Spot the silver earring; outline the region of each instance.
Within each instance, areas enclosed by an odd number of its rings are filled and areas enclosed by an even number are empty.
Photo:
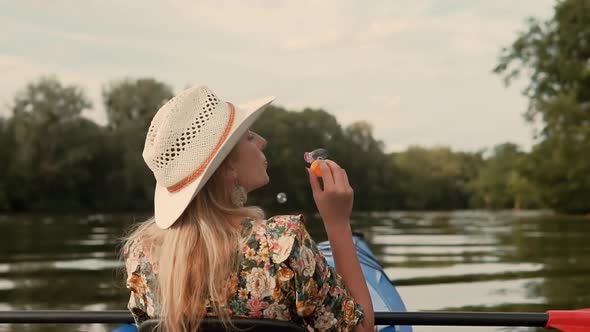
[[[231,196],[231,200],[234,205],[239,207],[243,207],[245,203],[247,198],[247,194],[245,189],[242,185],[236,184],[233,189],[232,192]]]

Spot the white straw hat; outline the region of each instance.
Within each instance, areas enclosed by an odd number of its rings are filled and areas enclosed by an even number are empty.
[[[222,101],[207,86],[195,86],[181,92],[160,108],[152,120],[146,139],[142,156],[157,180],[154,200],[156,224],[163,229],[170,227],[179,217],[246,131],[260,115],[265,107],[273,101],[275,97],[266,97],[238,106]]]

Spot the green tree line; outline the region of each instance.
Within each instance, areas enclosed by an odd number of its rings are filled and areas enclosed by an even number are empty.
[[[152,115],[174,94],[169,86],[153,79],[127,79],[110,82],[103,90],[103,102],[107,116],[107,125],[101,126],[81,115],[83,111],[93,106],[80,87],[63,85],[54,77],[45,77],[30,83],[15,95],[10,116],[0,121],[0,210],[7,212],[35,211],[44,212],[92,211],[150,211],[155,180],[140,156]],[[487,208],[540,207],[534,191],[523,174],[524,169],[521,165],[527,156],[512,144],[498,145],[487,158],[482,151],[474,153],[456,152],[444,147],[431,148],[411,147],[403,152],[385,153],[383,143],[374,137],[372,126],[367,122],[356,122],[343,128],[332,114],[320,109],[288,110],[279,106],[271,106],[253,127],[270,142],[265,151],[269,162],[270,184],[250,196],[251,202],[273,210],[295,209],[313,210],[313,201],[304,167],[303,152],[322,146],[330,151],[330,157],[346,169],[355,191],[355,209],[364,211],[403,209],[413,210]],[[287,203],[277,203],[276,196],[280,191],[287,195]]]
[[[513,44],[503,50],[494,71],[503,77],[508,85],[521,73],[528,74],[529,83],[524,93],[531,101],[525,116],[537,130],[537,142],[529,153],[509,142],[476,152],[454,151],[447,147],[428,147],[413,146],[402,152],[385,153],[383,142],[374,137],[372,125],[364,120],[343,127],[327,110],[318,109],[288,110],[280,106],[271,106],[253,128],[269,141],[266,151],[271,182],[268,186],[252,194],[249,201],[272,211],[312,210],[314,206],[302,159],[302,153],[322,146],[330,151],[331,157],[346,169],[355,192],[355,211],[393,210],[445,210],[475,208],[499,209],[518,208],[547,208],[567,213],[590,213],[590,78],[590,0],[557,1],[554,16],[544,23],[530,18],[526,31],[519,34]],[[99,211],[106,212],[151,210],[155,180],[141,158],[145,135],[153,115],[174,94],[170,85],[152,78],[124,79],[109,82],[103,86],[102,100],[107,116],[107,125],[100,125],[81,115],[85,111],[94,109],[92,102],[79,86],[63,84],[53,75],[29,83],[16,93],[9,106],[9,116],[0,119],[0,212],[40,211],[49,212]],[[287,203],[277,203],[276,194],[287,193]]]
[[[61,212],[74,211],[150,211],[155,180],[141,157],[146,131],[156,110],[173,96],[172,88],[154,79],[127,79],[110,82],[103,87],[102,100],[108,121],[103,127],[81,115],[93,106],[80,87],[62,84],[56,77],[43,77],[28,84],[13,97],[10,117],[2,119],[0,135],[0,189],[0,208],[6,212],[35,211]],[[273,210],[290,209],[313,209],[313,201],[304,167],[303,152],[323,147],[329,150],[330,156],[346,169],[355,191],[355,210],[424,209],[460,209],[488,205],[492,207],[511,207],[511,199],[471,200],[474,195],[493,190],[501,184],[479,179],[478,175],[494,158],[483,159],[482,153],[454,152],[447,148],[428,148],[413,147],[402,153],[385,153],[383,143],[374,137],[372,126],[367,122],[356,122],[343,128],[332,114],[320,109],[288,110],[279,106],[271,106],[253,127],[270,142],[265,151],[269,162],[270,185],[251,195],[251,202]],[[287,203],[280,204],[275,198],[280,191],[287,195]],[[490,172],[485,176],[498,178],[504,175]],[[510,161],[512,156],[508,155],[500,164]]]

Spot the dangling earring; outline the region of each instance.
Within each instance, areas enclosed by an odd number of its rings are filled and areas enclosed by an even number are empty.
[[[243,207],[247,199],[247,193],[244,187],[240,185],[237,181],[232,191],[231,198],[232,203],[236,206],[241,207]]]

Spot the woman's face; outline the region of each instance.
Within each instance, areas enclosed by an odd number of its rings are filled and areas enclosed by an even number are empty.
[[[267,169],[268,163],[263,151],[267,144],[267,142],[264,138],[250,130],[248,130],[239,140],[231,154],[231,164],[237,175],[238,182],[248,193],[265,185],[269,183],[269,177],[267,173]]]

